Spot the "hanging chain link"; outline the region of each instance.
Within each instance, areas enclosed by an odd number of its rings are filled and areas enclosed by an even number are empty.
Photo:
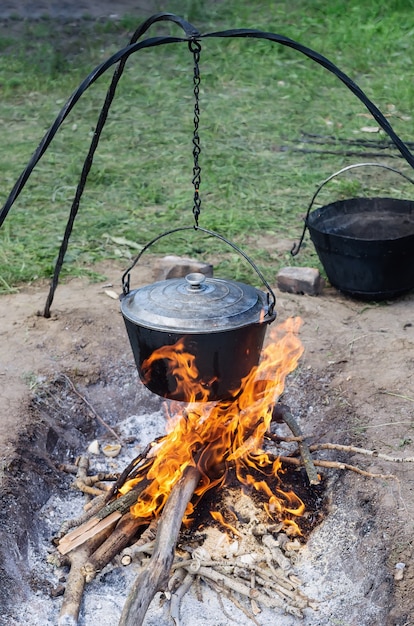
[[[199,92],[200,78],[199,65],[201,46],[199,42],[195,40],[191,40],[189,43],[189,50],[193,53],[194,63],[194,74],[193,78],[194,90],[194,128],[192,144],[193,142],[193,156],[194,160],[192,184],[194,185],[194,197],[193,212],[196,229],[198,226],[198,220],[201,209],[201,199],[199,194],[199,190],[201,181],[201,169],[198,162],[199,155],[201,151],[200,144],[200,140],[198,132],[200,118],[199,99]]]

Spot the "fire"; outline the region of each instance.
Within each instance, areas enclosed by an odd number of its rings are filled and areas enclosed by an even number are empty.
[[[190,402],[207,402],[209,398],[210,388],[215,379],[202,383],[199,381],[199,374],[195,362],[196,356],[187,352],[184,339],[180,339],[176,344],[164,346],[154,351],[142,364],[142,375],[147,382],[151,377],[153,363],[161,358],[168,363],[169,372],[176,381],[176,391],[184,397],[190,399]]]
[[[173,487],[188,465],[197,466],[202,477],[195,493],[200,499],[206,491],[225,482],[228,469],[233,467],[241,484],[254,489],[267,499],[266,510],[270,517],[285,520],[287,526],[293,526],[296,532],[301,532],[291,517],[303,515],[304,506],[296,494],[282,491],[280,476],[283,471],[278,459],[272,460],[262,449],[265,434],[269,427],[274,406],[283,392],[286,376],[295,369],[304,349],[297,335],[301,324],[301,318],[289,318],[286,322],[271,329],[269,341],[263,351],[261,361],[241,383],[240,392],[233,401],[213,403],[189,403],[183,411],[178,402],[172,405],[173,414],[169,417],[168,432],[154,446],[151,452],[151,462],[145,464],[136,477],[127,481],[119,491],[126,493],[134,486],[142,484],[143,489],[137,502],[131,509],[133,515],[145,519],[150,519],[159,515]],[[195,399],[208,392],[197,381],[197,372],[194,362],[194,356],[185,352],[185,342],[181,341],[175,346],[165,346],[150,358],[168,358],[172,372],[184,387],[193,391]],[[190,504],[186,512],[186,517],[191,516],[195,504]],[[263,480],[256,480],[252,475],[259,472]],[[279,486],[272,490],[268,483],[275,483]]]
[[[217,511],[211,511],[210,514],[214,520],[219,521],[220,525],[228,529],[232,533],[237,536],[241,536],[240,535],[239,531],[233,526],[227,522],[226,521],[221,513]]]

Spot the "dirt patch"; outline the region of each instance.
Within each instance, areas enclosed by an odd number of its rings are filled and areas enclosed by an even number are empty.
[[[51,548],[51,537],[56,535],[62,521],[81,513],[83,497],[69,488],[68,479],[58,466],[62,461],[71,462],[76,450],[84,450],[91,437],[97,435],[101,444],[109,435],[101,428],[93,429],[93,418],[61,377],[38,386],[32,402],[32,418],[34,426],[19,442],[19,474],[10,476],[8,502],[13,504],[13,515],[19,514],[19,524],[9,532],[9,542],[0,544],[10,567],[10,555],[20,555],[17,565],[23,572],[14,585],[7,578],[1,588],[8,625],[19,626],[26,623],[29,616],[33,626],[56,623],[61,601],[56,595],[67,575],[65,569],[48,565],[47,558]],[[288,558],[303,582],[303,591],[312,598],[317,609],[305,610],[305,626],[319,626],[332,616],[339,621],[345,614],[361,626],[386,623],[387,609],[392,602],[393,582],[387,562],[388,548],[378,537],[383,528],[382,519],[377,523],[378,512],[374,499],[355,478],[344,480],[344,474],[334,472],[327,481],[311,490],[303,473],[289,470],[283,475],[283,488],[291,488],[307,501],[307,518],[301,524],[308,539],[309,527],[316,527],[304,549]],[[165,428],[165,415],[161,408],[163,402],[138,383],[135,368],[127,364],[114,363],[98,382],[80,388],[100,414],[115,428],[124,442],[122,457],[111,461],[112,470],[123,470],[130,460],[129,455],[155,438]],[[221,510],[228,513],[226,498],[231,500],[230,511],[239,506],[243,522],[239,527],[241,534],[237,540],[241,554],[260,554],[263,548],[254,533],[259,518],[264,524],[263,508],[254,506],[254,492],[241,494],[239,484],[232,496],[227,490],[209,492],[197,507],[196,524],[181,535],[180,546],[193,545],[208,529],[212,553],[217,558],[222,545],[222,560],[235,542],[223,543],[224,534],[208,526],[209,510]],[[87,586],[78,626],[97,624],[111,626],[117,622],[128,591],[136,574],[133,568],[124,568],[116,561],[101,572],[96,580]],[[297,372],[284,397],[299,415],[313,408],[307,420],[307,431],[316,434],[323,423],[324,410],[318,401],[326,379],[320,380],[317,373],[308,370]],[[187,595],[181,613],[181,625],[188,626],[196,622],[206,625],[232,626],[235,608],[223,598],[225,609],[203,584],[202,601],[195,592]],[[258,624],[272,623],[276,615],[280,626],[295,626],[297,618],[284,612],[263,607]],[[171,625],[165,607],[158,596],[151,606],[145,624]],[[99,455],[91,458],[93,472],[108,470],[108,460]],[[336,423],[345,413],[339,409],[331,411],[330,420]],[[47,477],[45,458],[54,469],[38,489],[42,474]],[[246,626],[252,623],[246,615],[238,614],[237,620]],[[274,424],[272,430],[282,434],[286,427]],[[330,494],[330,505],[327,512],[326,494]],[[23,488],[27,497],[21,498]]]
[[[114,399],[115,388],[125,404],[124,411],[139,410],[139,392],[124,394],[121,371],[134,372],[133,359],[117,301],[107,295],[108,288],[120,291],[121,267],[109,266],[100,268],[108,278],[103,284],[90,284],[84,280],[74,279],[58,287],[51,320],[36,315],[43,308],[48,288],[45,284],[27,286],[17,294],[0,297],[1,340],[0,345],[1,376],[0,435],[3,511],[7,515],[0,523],[5,546],[8,538],[18,538],[19,562],[27,557],[30,542],[27,533],[18,529],[20,517],[35,517],[52,489],[67,490],[67,485],[51,460],[73,454],[82,437],[86,444],[93,435],[91,421],[76,405],[77,421],[66,428],[64,415],[42,419],[33,411],[31,398],[39,385],[64,373],[88,391],[94,405],[116,422],[120,399]],[[300,337],[306,349],[297,372],[290,377],[287,393],[292,410],[312,440],[351,443],[394,456],[413,456],[413,358],[414,326],[412,320],[413,294],[379,306],[350,300],[329,287],[321,297],[311,297],[277,293],[277,308],[279,321],[298,314],[304,319]],[[350,561],[349,577],[364,580],[366,588],[349,624],[385,623],[391,626],[409,624],[414,610],[414,578],[412,537],[414,504],[412,464],[388,463],[375,458],[369,460],[347,455],[346,460],[372,472],[394,473],[399,480],[377,480],[348,475],[332,499],[330,517],[334,520],[356,509],[359,513],[349,519],[349,533],[337,544],[338,560]],[[26,504],[25,498],[10,499],[11,485],[18,478],[22,495],[27,480],[36,481],[37,501]],[[373,617],[362,621],[365,599],[373,596],[382,607],[380,623]],[[396,563],[405,563],[403,580],[393,584]],[[141,283],[153,280],[149,262],[141,271]],[[370,560],[376,561],[375,576],[371,572]],[[334,594],[335,576],[328,593]],[[319,567],[324,568],[322,547]],[[333,541],[328,534],[323,541]]]

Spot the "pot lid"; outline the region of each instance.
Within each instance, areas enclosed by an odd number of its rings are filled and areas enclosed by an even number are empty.
[[[121,299],[121,310],[124,316],[135,324],[156,330],[191,333],[208,332],[215,332],[237,328],[256,323],[273,321],[275,314],[269,314],[268,295],[254,287],[238,282],[215,278],[207,278],[204,274],[196,272],[188,275],[184,278],[165,280],[148,285],[130,292]]]

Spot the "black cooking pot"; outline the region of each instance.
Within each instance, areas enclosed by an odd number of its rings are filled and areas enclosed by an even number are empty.
[[[181,401],[211,401],[233,399],[240,390],[242,380],[259,361],[267,326],[275,319],[275,296],[254,263],[242,253],[259,274],[268,289],[267,294],[256,288],[239,282],[215,278],[208,278],[199,273],[192,273],[183,278],[160,281],[132,291],[129,290],[129,268],[123,276],[124,292],[121,298],[121,309],[140,378],[151,391],[163,397]],[[188,368],[194,364],[195,369],[190,375],[191,384],[183,387],[180,372],[175,371],[175,364],[184,355],[182,359]],[[197,227],[200,231],[218,237],[240,252],[239,248],[216,233]],[[134,266],[144,250],[160,238],[170,233],[189,229],[184,227],[165,233],[148,244],[134,262]],[[167,346],[172,346],[173,350],[166,354]]]
[[[364,166],[377,166],[396,172],[414,184],[414,181],[404,174],[385,165],[374,163],[362,163],[343,168],[328,178],[319,186],[310,203],[305,221],[304,231],[308,228],[314,246],[331,284],[345,294],[361,299],[377,301],[396,297],[414,288],[414,201],[382,197],[364,198],[353,198],[332,203],[310,212],[316,197],[323,186],[339,174],[352,168]],[[293,253],[297,253],[303,240],[304,232],[299,246]]]

